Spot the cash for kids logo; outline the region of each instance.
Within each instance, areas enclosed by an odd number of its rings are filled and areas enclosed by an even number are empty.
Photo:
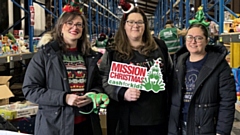
[[[162,73],[159,64],[159,59],[158,59],[154,62],[153,66],[151,66],[149,71],[147,71],[147,68],[130,64],[122,63],[117,62],[113,61],[111,67],[109,75],[108,83],[112,85],[130,88],[135,88],[140,90],[151,91],[157,93],[160,91],[166,90],[165,89],[165,82],[164,84],[162,77]]]

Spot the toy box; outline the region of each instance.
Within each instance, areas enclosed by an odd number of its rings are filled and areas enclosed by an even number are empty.
[[[13,103],[15,104],[3,105],[5,106],[0,106],[0,115],[4,118],[8,120],[11,120],[19,118],[27,117],[33,115],[35,115],[36,114],[38,110],[38,106],[34,104],[24,103],[26,104],[18,103]]]

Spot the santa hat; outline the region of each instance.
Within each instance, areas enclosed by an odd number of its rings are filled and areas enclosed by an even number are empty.
[[[135,6],[131,3],[129,3],[124,0],[120,0],[120,2],[118,6],[118,8],[121,8],[123,13],[129,13],[134,7]]]
[[[100,33],[99,36],[99,38],[106,38],[106,34],[102,33]]]

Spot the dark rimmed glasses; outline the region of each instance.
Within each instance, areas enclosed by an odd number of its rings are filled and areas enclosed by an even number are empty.
[[[191,42],[194,40],[195,41],[198,43],[201,43],[203,41],[204,37],[200,36],[195,36],[195,37],[191,35],[187,35],[186,37],[186,41]]]
[[[84,28],[84,25],[81,23],[77,23],[75,24],[71,21],[66,22],[64,23],[68,26],[67,27],[71,28],[75,26],[78,28]]]
[[[129,26],[133,26],[135,24],[139,26],[141,26],[145,24],[144,21],[139,21],[127,20],[126,22]]]

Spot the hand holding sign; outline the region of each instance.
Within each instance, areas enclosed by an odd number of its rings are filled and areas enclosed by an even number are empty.
[[[137,101],[137,100],[140,96],[140,92],[141,94],[140,90],[134,88],[131,88],[127,89],[127,90],[124,95],[124,100],[129,101]]]

